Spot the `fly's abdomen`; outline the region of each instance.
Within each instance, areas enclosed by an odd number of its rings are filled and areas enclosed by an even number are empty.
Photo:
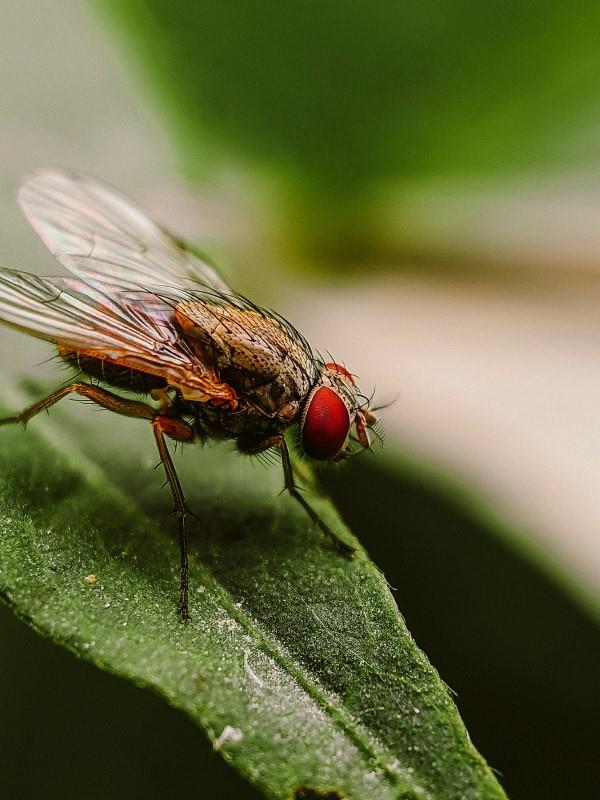
[[[164,378],[116,364],[106,359],[102,359],[69,351],[59,347],[58,351],[61,358],[70,366],[82,373],[113,387],[127,390],[142,395],[149,395],[153,389],[165,388],[167,383]]]

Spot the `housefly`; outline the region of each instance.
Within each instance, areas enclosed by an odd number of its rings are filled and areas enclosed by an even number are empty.
[[[19,202],[27,218],[48,249],[70,273],[72,277],[42,277],[7,269],[0,270],[0,321],[54,344],[61,359],[76,370],[73,381],[0,424],[24,422],[73,393],[116,413],[149,421],[174,500],[180,539],[180,613],[183,620],[189,619],[188,596],[187,505],[166,441],[197,443],[212,439],[232,439],[241,453],[257,454],[272,448],[281,454],[285,488],[301,504],[311,519],[343,554],[353,550],[332,532],[298,490],[284,433],[291,425],[297,428],[300,451],[311,460],[336,461],[370,446],[370,431],[377,423],[367,397],[361,394],[352,375],[344,366],[317,356],[302,335],[285,319],[234,292],[206,259],[150,219],[140,208],[106,185],[79,173],[43,169],[26,179],[19,190]],[[107,388],[135,393],[140,399],[132,400]]]

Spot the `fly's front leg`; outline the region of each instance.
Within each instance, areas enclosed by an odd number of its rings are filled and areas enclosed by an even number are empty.
[[[187,529],[186,518],[189,513],[181,485],[165,440],[165,435],[180,442],[192,442],[196,437],[193,428],[184,421],[178,418],[161,415],[155,415],[152,420],[153,430],[159,453],[174,500],[176,517],[178,521],[180,553],[180,596],[179,605],[182,622],[190,620],[189,609],[189,571]]]
[[[295,482],[294,477],[293,467],[287,444],[283,436],[275,436],[263,443],[263,448],[278,446],[281,452],[284,477],[284,484],[285,488],[289,493],[303,508],[313,522],[320,529],[323,534],[329,538],[339,552],[346,557],[350,557],[356,552],[355,548],[349,545],[339,538],[329,527],[301,494]]]

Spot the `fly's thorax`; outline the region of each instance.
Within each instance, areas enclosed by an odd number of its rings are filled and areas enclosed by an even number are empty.
[[[295,330],[278,318],[263,311],[230,303],[202,302],[190,300],[179,303],[175,311],[176,322],[192,348],[200,348],[203,360],[214,368],[222,380],[231,386],[238,399],[239,409],[251,417],[256,414],[279,419],[284,427],[298,416],[301,405],[316,377],[316,368],[307,344]]]

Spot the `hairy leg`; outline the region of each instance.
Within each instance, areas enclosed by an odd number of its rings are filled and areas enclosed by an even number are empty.
[[[42,411],[46,410],[62,399],[72,394],[78,394],[113,412],[127,416],[152,419],[156,412],[149,406],[142,402],[125,399],[103,388],[82,382],[76,382],[55,392],[13,416],[0,419],[0,425],[21,423],[26,424],[32,418]]]
[[[158,413],[150,406],[142,402],[125,399],[103,388],[82,382],[76,382],[53,393],[15,415],[0,420],[0,425],[21,423],[25,424],[33,417],[71,394],[77,394],[113,412],[127,416],[141,418],[151,421],[161,460],[174,497],[176,514],[178,519],[180,544],[180,612],[183,620],[189,619],[188,598],[188,564],[186,518],[187,510],[182,489],[165,441],[165,435],[178,441],[189,442],[196,438],[194,431],[185,421]]]
[[[242,450],[247,453],[260,452],[271,447],[278,447],[281,452],[284,477],[284,487],[289,493],[303,508],[313,522],[325,536],[329,538],[339,552],[345,556],[350,557],[356,552],[355,548],[347,544],[338,537],[321,518],[303,496],[296,485],[294,478],[293,467],[288,447],[283,435],[270,437],[255,448]]]
[[[193,429],[183,420],[164,416],[156,415],[152,421],[153,430],[159,453],[173,497],[175,505],[175,513],[178,521],[180,552],[180,598],[179,605],[182,622],[190,620],[188,599],[189,591],[189,572],[186,516],[189,513],[181,485],[165,440],[165,435],[178,441],[187,442],[193,441],[195,437]]]

